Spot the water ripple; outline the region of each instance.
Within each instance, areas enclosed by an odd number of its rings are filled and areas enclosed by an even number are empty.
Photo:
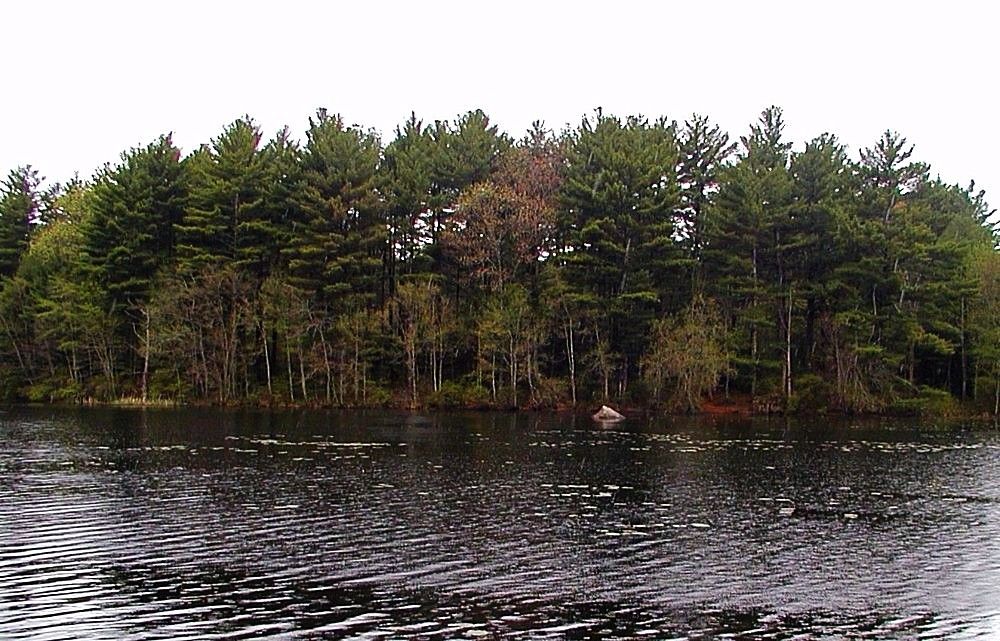
[[[1000,494],[998,437],[995,432],[925,430],[909,425],[690,424],[666,421],[604,431],[563,416],[451,415],[418,422],[389,414],[260,414],[17,410],[0,418],[0,639],[286,639],[627,638],[894,639],[989,638],[1000,633]]]

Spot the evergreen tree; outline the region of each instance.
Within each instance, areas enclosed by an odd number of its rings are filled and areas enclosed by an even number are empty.
[[[707,117],[696,114],[686,121],[678,140],[679,150],[678,180],[680,187],[680,205],[677,211],[677,232],[689,254],[691,263],[692,289],[696,290],[701,287],[703,251],[706,240],[706,217],[714,203],[718,191],[720,176],[737,144],[729,142],[729,135],[721,130],[718,125],[712,125]]]
[[[850,235],[851,224],[850,199],[853,195],[854,169],[843,146],[834,135],[823,134],[807,143],[804,151],[793,155],[790,166],[791,177],[793,182],[789,217],[798,240],[789,266],[799,286],[799,297],[804,302],[803,329],[799,338],[799,364],[803,369],[824,371],[830,357],[827,345],[821,344],[820,325],[829,322],[835,313],[854,306],[858,296],[857,283],[845,278],[844,271],[854,269],[850,263],[858,258],[852,248],[856,239]]]
[[[165,135],[143,148],[133,149],[123,155],[118,165],[105,167],[99,172],[91,189],[88,204],[91,214],[82,229],[83,252],[99,286],[109,296],[111,304],[121,309],[131,309],[148,299],[151,286],[158,272],[170,264],[174,256],[175,230],[183,215],[186,193],[186,188],[179,150],[173,145],[171,136]]]
[[[256,261],[269,274],[275,271],[284,271],[287,267],[287,251],[303,223],[296,200],[302,173],[301,152],[298,144],[292,139],[288,128],[283,128],[262,150],[264,167],[263,202],[264,213],[258,223],[258,239],[261,244],[257,246],[258,254]]]
[[[534,265],[552,250],[558,190],[561,184],[560,166],[562,153],[537,122],[536,130],[517,147],[507,152],[490,178],[463,189],[442,239],[450,257],[464,269],[472,283],[482,285],[492,292],[500,291],[511,281],[522,280]]]
[[[341,117],[321,109],[311,121],[301,159],[301,176],[295,200],[303,218],[289,249],[289,267],[296,283],[324,303],[338,309],[362,308],[374,302],[380,290],[384,233],[376,184],[381,148],[376,133],[345,126]]]
[[[624,122],[598,111],[593,119],[586,117],[568,140],[560,235],[567,242],[560,255],[580,301],[586,301],[597,324],[593,326],[594,363],[602,380],[602,395],[611,394],[610,379],[616,373],[618,392],[625,391],[630,371],[635,372],[646,339],[648,326],[657,310],[678,308],[673,288],[684,259],[674,234],[673,213],[679,201],[675,170],[678,158],[673,125],[662,119],[652,124],[643,117],[631,117]]]
[[[501,134],[496,125],[491,125],[488,116],[480,109],[463,114],[454,124],[444,121],[436,121],[433,127],[429,128],[429,135],[432,142],[431,169],[432,180],[429,200],[429,244],[426,249],[434,272],[446,277],[455,277],[456,266],[448,260],[442,239],[448,228],[451,214],[456,210],[461,192],[468,186],[485,181],[496,168],[511,142],[505,134]]]
[[[44,210],[44,196],[41,191],[41,179],[37,171],[29,166],[24,166],[10,172],[0,188],[0,277],[11,276],[15,273],[22,254],[27,250],[29,239],[33,230],[40,223]]]
[[[431,242],[426,223],[431,206],[431,189],[433,181],[432,163],[435,146],[427,127],[412,114],[404,125],[396,130],[396,137],[385,149],[381,175],[381,190],[386,200],[387,230],[386,270],[389,291],[394,292],[400,275],[428,270],[430,265],[426,258],[425,247]]]
[[[791,371],[789,366],[787,345],[791,330],[792,287],[786,273],[787,263],[784,254],[793,240],[782,233],[789,231],[788,207],[791,195],[791,182],[788,167],[791,144],[783,140],[783,115],[778,107],[770,107],[764,111],[747,136],[741,138],[742,149],[737,164],[726,172],[714,221],[710,228],[706,259],[709,264],[710,294],[721,303],[739,337],[735,363],[749,384],[749,392],[756,397],[761,376],[781,373],[780,388],[787,397],[790,393]]]
[[[209,147],[203,147],[187,158],[185,164],[189,182],[189,197],[182,221],[178,227],[178,267],[185,273],[197,273],[208,268],[231,264],[247,270],[256,280],[262,280],[267,271],[266,254],[258,248],[273,242],[264,201],[265,162],[260,147],[261,131],[248,116],[232,122]]]

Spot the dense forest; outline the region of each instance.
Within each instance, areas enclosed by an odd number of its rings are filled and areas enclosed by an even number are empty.
[[[772,106],[736,141],[702,115],[679,122],[594,113],[558,134],[538,123],[520,140],[502,133],[481,110],[430,124],[411,116],[387,143],[376,133],[319,109],[300,142],[284,129],[269,140],[250,117],[240,118],[186,156],[167,135],[129,151],[85,181],[49,186],[28,166],[11,170],[0,191],[0,398],[12,401],[252,403],[264,405],[554,407],[610,402],[694,411],[706,403],[743,402],[758,411],[924,411],[963,406],[996,413],[1000,398],[1000,237],[983,193],[935,179],[902,136],[890,130],[855,157],[830,133],[797,147],[784,138],[782,110]]]

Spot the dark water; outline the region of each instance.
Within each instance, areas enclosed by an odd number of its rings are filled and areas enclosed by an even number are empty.
[[[988,425],[951,428],[902,422],[745,422],[642,420],[607,430],[568,416],[455,414],[419,419],[391,413],[280,414],[197,411],[22,410],[0,413],[0,639],[231,639],[246,638],[469,639],[474,638],[831,639],[1000,638],[1000,435]]]

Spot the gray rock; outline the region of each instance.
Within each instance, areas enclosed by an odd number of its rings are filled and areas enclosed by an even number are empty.
[[[593,420],[600,422],[617,422],[626,419],[623,415],[611,408],[603,404],[602,407],[592,416]]]

